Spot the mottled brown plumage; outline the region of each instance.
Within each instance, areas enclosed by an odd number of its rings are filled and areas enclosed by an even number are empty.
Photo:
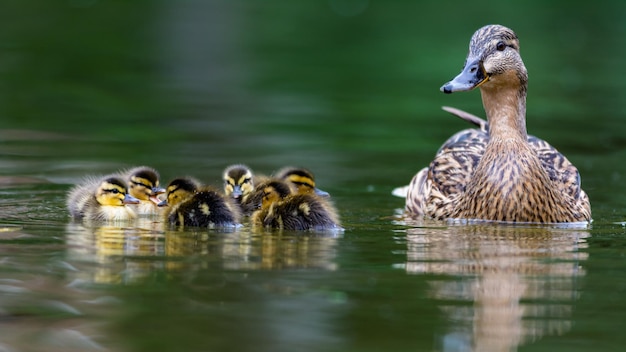
[[[450,111],[480,127],[459,132],[444,143],[429,166],[421,170],[412,180],[406,196],[406,213],[440,219],[473,219],[497,221],[549,223],[591,221],[591,212],[588,197],[581,188],[578,170],[560,153],[546,142],[536,137],[527,135],[525,121],[527,78],[527,72],[519,53],[519,41],[513,31],[500,25],[490,25],[477,30],[471,39],[469,52],[464,69],[460,74],[440,89],[446,93],[469,90],[480,86],[483,103],[488,119],[488,123],[470,114],[460,111]]]

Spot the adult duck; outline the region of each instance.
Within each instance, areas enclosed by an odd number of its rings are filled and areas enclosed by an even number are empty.
[[[406,212],[411,215],[419,215],[437,219],[457,219],[544,223],[582,222],[592,220],[588,195],[582,190],[579,172],[569,160],[548,143],[538,138],[527,134],[526,121],[527,71],[520,55],[518,38],[512,30],[500,25],[488,25],[477,30],[471,38],[468,55],[462,72],[452,80],[441,87],[443,93],[466,91],[479,87],[488,122],[479,129],[468,129],[457,133],[444,143],[429,166],[418,172],[412,180],[406,195]]]

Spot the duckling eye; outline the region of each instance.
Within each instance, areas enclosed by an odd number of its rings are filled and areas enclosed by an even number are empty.
[[[131,185],[134,186],[147,188],[151,188],[150,186],[145,184],[141,182],[135,181],[131,181]]]
[[[503,42],[501,41],[497,43],[496,48],[499,51],[504,51],[506,47],[506,44]]]
[[[117,189],[113,189],[109,191],[114,194],[118,194],[119,192],[119,190]]]

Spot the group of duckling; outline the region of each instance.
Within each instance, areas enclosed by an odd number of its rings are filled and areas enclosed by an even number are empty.
[[[103,177],[92,177],[68,191],[67,204],[70,215],[77,220],[105,222],[109,221],[132,220],[140,216],[158,216],[172,226],[183,227],[231,228],[240,226],[247,218],[254,227],[288,230],[320,230],[341,229],[338,215],[328,193],[316,188],[314,174],[305,168],[285,167],[271,176],[254,175],[250,168],[242,164],[235,164],[226,168],[223,173],[224,186],[222,191],[212,186],[206,185],[192,177],[175,178],[164,188],[160,187],[160,174],[152,167],[142,166],[120,171]]]

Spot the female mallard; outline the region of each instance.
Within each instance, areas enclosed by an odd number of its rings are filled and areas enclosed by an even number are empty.
[[[85,180],[83,184],[76,186],[69,191],[67,199],[67,206],[71,216],[76,219],[99,221],[130,220],[136,218],[136,213],[126,204],[138,204],[139,200],[130,195],[127,188],[126,183],[122,178],[113,175],[104,177],[100,179],[93,178]]]
[[[527,134],[525,122],[527,83],[527,72],[519,53],[519,42],[515,33],[510,29],[500,25],[488,25],[475,32],[470,42],[469,51],[462,73],[440,88],[445,93],[470,90],[479,86],[488,121],[481,129],[470,129],[459,132],[445,142],[429,166],[416,174],[408,188],[405,208],[409,214],[422,215],[438,219],[474,219],[513,222],[528,222],[549,223],[591,221],[591,212],[588,197],[581,188],[578,170],[560,153],[545,141]]]

